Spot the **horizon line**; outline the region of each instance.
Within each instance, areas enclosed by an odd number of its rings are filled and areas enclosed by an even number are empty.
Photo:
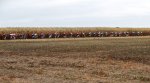
[[[115,26],[117,27],[109,26],[12,26],[14,27],[8,26],[10,27],[0,27],[1,28],[150,28],[150,27],[123,27]]]

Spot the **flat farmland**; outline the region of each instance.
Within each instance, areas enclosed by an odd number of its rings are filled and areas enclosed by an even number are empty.
[[[150,36],[146,36],[144,37],[141,36],[137,37],[117,37],[95,38],[70,38],[46,39],[24,40],[0,40],[0,82],[3,83],[149,83],[150,81]]]

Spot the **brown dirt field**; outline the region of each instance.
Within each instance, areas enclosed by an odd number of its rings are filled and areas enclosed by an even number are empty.
[[[105,38],[75,38],[67,39],[69,38],[63,39],[53,39],[21,40],[8,40],[0,41],[0,83],[149,83],[150,81],[150,35],[145,37],[119,37],[115,38],[111,37]]]

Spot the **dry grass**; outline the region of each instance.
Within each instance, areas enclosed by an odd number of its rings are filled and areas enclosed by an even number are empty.
[[[0,28],[0,33],[5,33],[3,32],[8,33],[13,32],[18,33],[29,32],[27,33],[35,32],[39,33],[42,32],[46,33],[51,32],[83,32],[92,31],[90,32],[95,31],[130,31],[128,32],[133,31],[137,31],[150,32],[150,28],[119,28],[105,27],[92,27],[94,28],[88,27],[90,28],[86,27],[78,28],[74,27],[70,28],[68,27],[69,28],[61,27],[62,28],[59,27],[55,28],[57,27],[45,28],[39,27],[35,28],[31,28],[25,27],[26,28],[21,28],[17,27],[19,28]]]
[[[73,39],[49,39],[39,40],[41,39],[35,40],[24,40],[0,41],[0,82],[5,83],[48,83],[52,82],[57,83],[68,83],[72,82],[79,83],[85,82],[94,83],[113,83],[111,82],[118,83],[149,83],[150,81],[150,37],[148,36],[146,37],[133,37],[103,38],[87,38],[81,39],[83,38]]]

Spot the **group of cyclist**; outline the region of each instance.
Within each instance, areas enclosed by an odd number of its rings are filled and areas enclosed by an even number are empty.
[[[56,32],[42,33],[44,32],[38,33],[34,32],[30,33],[1,33],[0,36],[0,40],[4,40],[15,39],[37,39],[52,38],[72,38],[87,37],[118,37],[133,36],[144,36],[144,33],[142,32],[102,32],[98,31],[100,32],[75,32],[77,33],[73,32]]]

